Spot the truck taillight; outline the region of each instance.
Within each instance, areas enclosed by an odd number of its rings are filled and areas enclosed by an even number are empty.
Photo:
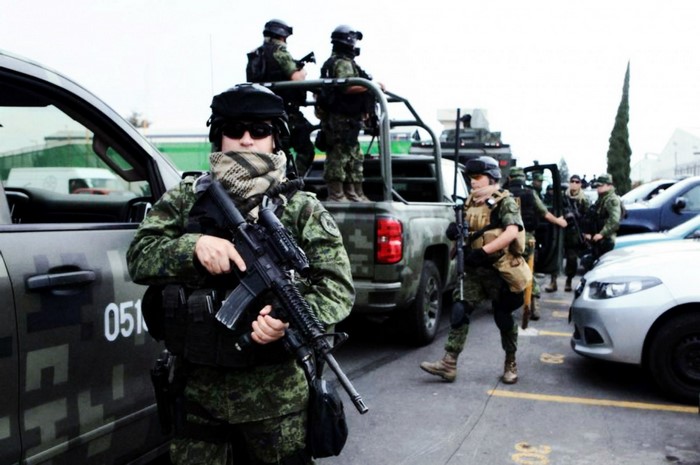
[[[402,234],[402,225],[400,221],[392,218],[378,218],[376,225],[377,236],[376,243],[376,257],[377,263],[384,264],[391,264],[399,262],[402,258],[403,241]]]

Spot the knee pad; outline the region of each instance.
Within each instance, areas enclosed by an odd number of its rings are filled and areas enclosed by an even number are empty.
[[[450,319],[452,328],[457,328],[465,324],[470,324],[470,316],[475,308],[472,305],[465,301],[457,301],[453,303],[451,310],[451,317]]]

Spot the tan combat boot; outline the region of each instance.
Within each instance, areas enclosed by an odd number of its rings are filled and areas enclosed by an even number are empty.
[[[355,185],[352,183],[344,183],[343,186],[343,190],[344,194],[348,201],[357,202],[361,201],[360,197],[358,195],[355,190]]]
[[[564,290],[567,292],[571,292],[572,290],[572,279],[571,277],[567,277]]]
[[[545,289],[546,292],[556,292],[558,288],[557,287],[557,280],[556,276],[552,275],[551,278],[550,283]]]
[[[449,382],[453,382],[455,380],[457,372],[457,360],[458,354],[446,352],[443,358],[435,362],[422,362],[420,365],[421,369],[433,375],[438,376]]]
[[[330,201],[348,201],[343,191],[343,186],[342,182],[336,181],[327,182],[328,195],[327,200]]]
[[[355,183],[354,184],[354,189],[361,202],[370,202],[370,200],[364,193],[362,185],[362,182],[357,182]]]
[[[518,381],[517,366],[514,352],[510,352],[506,354],[504,366],[504,372],[502,378],[502,382],[506,384],[514,384]]]

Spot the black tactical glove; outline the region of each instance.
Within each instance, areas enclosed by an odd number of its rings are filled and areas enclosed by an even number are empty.
[[[458,238],[459,234],[459,230],[457,225],[454,221],[448,225],[448,226],[446,230],[446,236],[449,240],[454,241]]]
[[[481,266],[485,266],[489,264],[489,258],[488,254],[484,251],[482,247],[477,249],[472,249],[467,253],[465,254],[464,263],[466,267],[476,268]]]

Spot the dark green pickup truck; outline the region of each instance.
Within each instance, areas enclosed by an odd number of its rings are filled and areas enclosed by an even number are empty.
[[[408,101],[394,94],[382,92],[374,82],[359,78],[342,80],[306,81],[305,85],[313,89],[323,85],[364,85],[375,94],[378,103],[379,135],[373,142],[380,148],[377,156],[367,156],[364,165],[364,192],[372,202],[338,202],[326,201],[327,194],[322,175],[324,159],[317,157],[305,179],[306,189],[315,192],[335,218],[341,230],[351,263],[356,293],[354,313],[383,318],[392,316],[405,332],[408,341],[414,344],[427,344],[435,338],[443,307],[443,295],[451,290],[457,281],[454,261],[450,259],[451,242],[445,237],[445,229],[455,219],[453,194],[465,199],[468,190],[461,172],[455,177],[455,162],[442,158],[439,148],[431,155],[391,155],[389,130],[401,127],[413,131],[419,128],[437,140],[433,132],[416,113]],[[401,120],[394,118],[394,112],[407,117]]]

